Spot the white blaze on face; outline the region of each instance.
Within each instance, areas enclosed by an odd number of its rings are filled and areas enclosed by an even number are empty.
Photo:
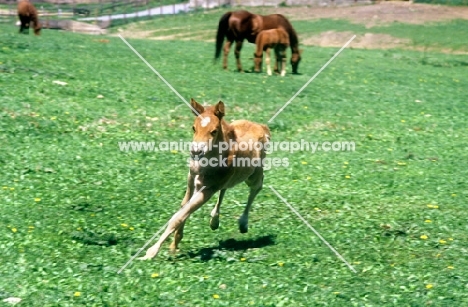
[[[201,127],[206,127],[210,122],[211,121],[209,117],[204,117],[201,121]]]

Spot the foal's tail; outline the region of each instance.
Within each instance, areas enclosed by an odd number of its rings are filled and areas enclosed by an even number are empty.
[[[264,131],[264,135],[263,142],[266,143],[270,142],[271,138],[271,133],[269,127],[267,125],[261,124],[262,127]]]
[[[233,12],[227,12],[220,18],[216,37],[216,43],[215,60],[219,59],[221,53],[223,41],[229,27],[229,19],[232,13]]]

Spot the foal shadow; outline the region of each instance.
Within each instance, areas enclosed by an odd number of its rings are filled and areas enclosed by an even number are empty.
[[[225,250],[230,251],[244,251],[251,248],[260,248],[276,244],[275,243],[276,235],[267,235],[255,238],[244,240],[229,239],[220,241],[219,242],[218,246],[215,246],[207,248],[203,248],[197,251],[190,251],[184,256],[188,256],[190,258],[196,258],[200,257],[200,260],[204,262],[209,261],[213,259],[218,258],[217,252]]]

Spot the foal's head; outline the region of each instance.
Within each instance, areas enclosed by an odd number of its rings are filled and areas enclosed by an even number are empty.
[[[193,126],[194,135],[190,151],[192,158],[198,157],[198,159],[205,157],[217,156],[219,151],[211,145],[217,144],[222,138],[222,132],[223,134],[221,120],[225,114],[224,108],[224,104],[221,100],[214,106],[212,106],[205,108],[192,98],[191,103],[192,110],[196,117]]]

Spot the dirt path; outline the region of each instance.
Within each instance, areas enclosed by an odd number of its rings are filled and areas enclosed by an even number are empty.
[[[410,24],[420,24],[447,21],[457,19],[463,19],[468,20],[468,7],[456,7],[436,5],[418,4],[407,2],[394,1],[396,2],[383,2],[372,5],[366,5],[339,7],[317,7],[301,8],[297,7],[281,8],[276,9],[272,8],[264,9],[263,14],[281,13],[293,20],[341,19],[350,21],[351,23],[362,24],[369,29],[375,26],[381,26],[395,22]],[[409,39],[398,38],[385,34],[365,33],[367,34],[357,36],[353,43],[353,48],[384,49],[394,48],[415,49]],[[305,45],[309,45],[327,47],[341,47],[354,34],[349,32],[325,31],[317,35],[301,35],[301,42]],[[434,50],[449,53],[460,53],[464,54],[467,52],[461,51],[455,52],[451,50]]]
[[[383,2],[378,4],[361,6],[341,7],[309,8],[282,8],[279,10],[267,10],[268,13],[279,12],[287,16],[292,20],[311,20],[323,18],[348,20],[353,23],[359,24],[363,24],[369,29],[375,26],[379,26],[396,22],[411,24],[421,24],[435,22],[440,22],[457,19],[468,19],[468,7],[456,7],[420,4],[415,4],[407,2]],[[357,36],[353,43],[353,48],[384,49],[394,48],[415,49],[409,39],[398,38],[385,34],[365,33],[367,34]],[[352,36],[352,32],[345,32],[327,31],[316,35],[306,35],[301,37],[301,40],[304,45],[309,45],[327,47],[341,47]],[[451,53],[467,53],[462,51],[453,52],[452,50],[436,50]]]
[[[437,22],[458,19],[468,19],[468,7],[457,7],[408,3],[410,2],[382,2],[377,4],[371,5],[340,7],[327,7],[305,8],[293,7],[289,8],[265,9],[265,13],[280,13],[285,15],[292,20],[311,20],[323,18],[340,19],[348,20],[354,23],[367,25],[365,26],[369,28],[373,26],[391,23],[396,21],[401,23],[420,24],[427,22]]]
[[[384,34],[367,33],[363,35],[357,35],[352,44],[352,48],[381,49],[387,49],[399,47],[404,48],[408,46],[411,42],[409,39],[396,38],[390,35]],[[326,31],[318,35],[310,36],[302,39],[301,44],[308,45],[326,47],[341,47],[352,37],[354,33],[345,31],[344,32]]]

